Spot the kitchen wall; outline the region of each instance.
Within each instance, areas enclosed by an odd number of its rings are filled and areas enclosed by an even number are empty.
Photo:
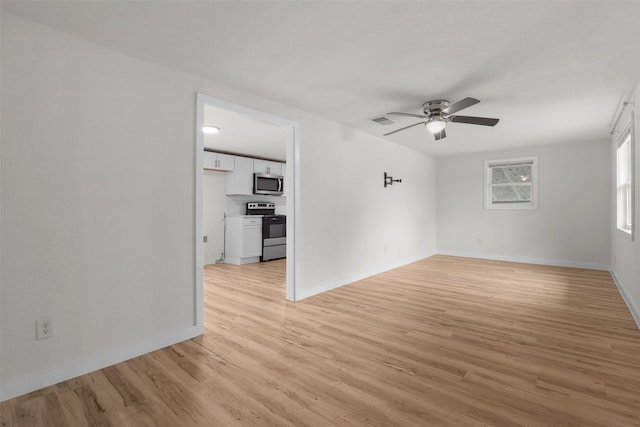
[[[639,327],[640,327],[640,207],[640,151],[638,133],[638,126],[640,126],[640,108],[638,107],[640,99],[640,82],[635,90],[635,95],[631,97],[631,101],[635,103],[635,111],[631,105],[620,119],[618,127],[612,136],[612,140],[610,145],[611,171],[610,201],[611,213],[610,227],[611,231],[611,269],[617,284]],[[616,150],[619,133],[629,120],[632,114],[635,130],[633,137],[635,142],[635,174],[634,178],[635,192],[635,214],[633,220],[635,235],[633,241],[629,235],[617,229],[616,220]]]
[[[203,247],[204,265],[212,264],[219,259],[224,251],[224,225],[226,209],[226,172],[203,170],[203,235],[207,237],[208,241],[203,243]]]
[[[355,132],[305,112],[185,73],[123,55],[5,12],[2,16],[1,39],[1,135],[0,250],[0,399],[5,399],[139,355],[201,333],[203,325],[194,325],[195,243],[202,237],[195,237],[195,94],[199,92],[298,122],[300,142],[296,149],[297,235],[296,272],[299,297],[308,296],[425,257],[435,252],[435,162],[432,158],[367,135]],[[34,321],[44,316],[53,317],[55,337],[35,342]],[[383,190],[382,177],[386,170],[404,182]]]
[[[538,146],[511,150],[438,158],[438,252],[466,256],[601,269],[608,269],[609,263],[611,169],[609,147],[606,141],[582,141],[568,144]],[[484,185],[484,161],[488,160],[538,156],[538,210],[487,210],[483,209]]]
[[[283,196],[255,195],[251,196],[234,195],[226,197],[226,212],[228,216],[245,215],[246,213],[246,204],[250,202],[270,202],[275,204],[275,213],[285,215],[287,214],[287,198]]]

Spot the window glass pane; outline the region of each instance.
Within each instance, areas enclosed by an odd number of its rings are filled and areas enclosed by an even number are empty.
[[[620,145],[617,150],[617,154],[618,180],[618,185],[628,182],[630,182],[630,143],[629,139],[626,139],[625,142]]]
[[[632,202],[631,185],[627,185],[625,189],[625,194],[624,199],[625,197],[626,210],[625,227],[628,229],[632,228],[631,227],[632,209]]]
[[[617,161],[616,165],[617,171],[617,228],[631,234],[633,213],[632,194],[633,189],[632,184],[631,140],[631,136],[629,132],[625,137],[623,141],[617,148]]]
[[[513,185],[511,186],[496,186],[492,187],[492,203],[527,203],[531,202],[531,186],[519,185]]]
[[[531,172],[532,168],[532,164],[513,164],[515,165],[503,166],[493,166],[492,171],[492,184],[518,183],[519,182],[532,182],[533,178]]]
[[[631,183],[631,151],[630,136],[624,144],[624,154],[625,160],[624,169],[624,183],[629,184]]]
[[[527,209],[537,209],[537,188],[535,187],[537,178],[537,157],[491,160],[485,160],[485,209],[510,209],[514,210]]]

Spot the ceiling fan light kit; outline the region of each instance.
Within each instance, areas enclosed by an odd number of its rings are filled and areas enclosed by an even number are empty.
[[[441,132],[445,127],[446,122],[440,117],[438,116],[434,116],[429,119],[426,123],[426,127],[428,131],[434,134]]]
[[[424,115],[410,113],[396,112],[391,112],[386,114],[392,115],[405,116],[419,118],[424,120],[384,134],[385,137],[424,123],[428,131],[433,134],[436,141],[446,138],[445,129],[447,122],[461,123],[488,126],[495,126],[500,119],[468,116],[457,116],[452,114],[481,102],[474,98],[467,97],[460,101],[452,104],[445,100],[438,100],[428,101],[422,105]]]

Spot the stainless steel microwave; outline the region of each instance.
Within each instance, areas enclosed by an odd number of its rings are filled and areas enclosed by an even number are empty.
[[[284,178],[280,175],[258,173],[254,173],[254,194],[275,195],[283,195],[283,182]]]

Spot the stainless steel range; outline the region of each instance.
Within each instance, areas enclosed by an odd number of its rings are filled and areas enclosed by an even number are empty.
[[[275,215],[275,204],[268,202],[251,202],[247,204],[246,215],[260,215],[263,217],[262,222],[262,236],[263,244],[261,261],[267,261],[286,257],[286,215]]]

